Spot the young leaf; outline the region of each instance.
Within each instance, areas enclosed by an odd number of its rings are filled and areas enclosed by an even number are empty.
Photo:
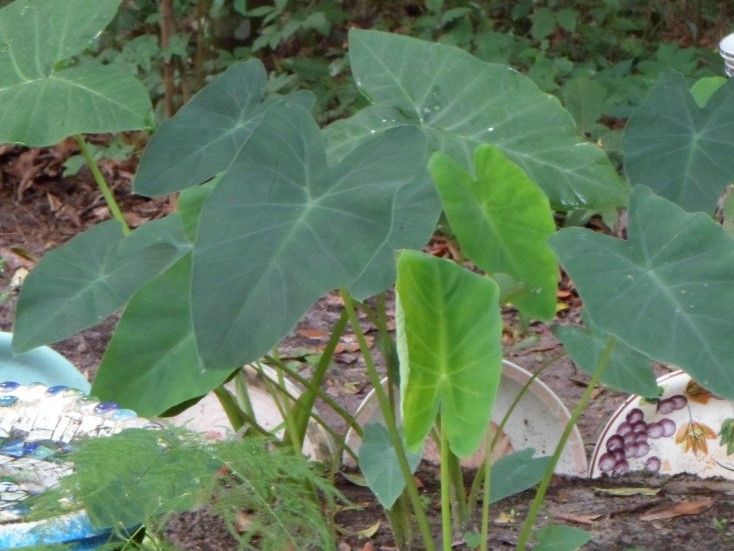
[[[197,94],[173,117],[161,125],[153,136],[142,157],[134,183],[135,192],[151,196],[162,195],[201,183],[226,170],[235,158],[250,135],[260,122],[265,111],[270,104],[265,101],[266,72],[260,60],[252,60],[245,63],[235,63]],[[311,93],[301,92],[286,99],[309,106],[312,102]]]
[[[583,530],[574,527],[562,525],[551,525],[540,529],[537,534],[537,545],[533,546],[534,551],[575,551],[581,548],[592,539],[592,534]]]
[[[544,476],[550,457],[533,457],[535,449],[529,448],[503,457],[496,461],[491,467],[490,486],[490,502],[493,503],[507,497],[526,490],[538,484]]]
[[[672,363],[684,369],[704,387],[729,398],[734,398],[734,373],[731,368],[731,359],[734,355],[734,341],[731,337],[734,327],[734,287],[731,283],[734,272],[734,239],[710,217],[702,213],[690,214],[665,199],[656,196],[645,186],[637,186],[632,193],[629,217],[629,239],[624,241],[579,228],[567,228],[552,236],[550,242],[577,287],[591,320],[602,330],[615,336],[632,348],[657,361]]]
[[[394,259],[376,255],[392,231],[395,195],[418,176],[425,165],[425,141],[419,130],[411,127],[396,128],[368,140],[338,165],[328,166],[320,132],[311,116],[302,108],[285,103],[269,111],[229,170],[225,173],[203,207],[193,259],[193,318],[200,353],[207,368],[229,369],[262,356],[285,335],[318,297],[334,288],[348,286],[361,277],[375,261],[394,264]],[[268,323],[261,321],[267,313]]]
[[[625,171],[632,185],[644,185],[689,211],[713,212],[719,195],[732,180],[734,169],[734,81],[730,79],[713,94],[703,108],[699,108],[689,90],[687,81],[682,75],[674,72],[667,72],[662,75],[643,104],[634,111],[627,125],[623,141]]]
[[[617,390],[650,398],[657,397],[658,389],[654,373],[651,368],[651,359],[619,342],[614,349],[609,365],[602,377],[602,381]],[[576,365],[591,375],[595,370],[599,359],[609,338],[608,334],[600,329],[584,314],[583,318],[585,327],[559,326],[554,328],[553,333],[562,343]]]
[[[328,129],[329,142],[337,145],[337,155],[342,155],[372,133],[401,124],[413,124],[425,129],[433,149],[438,149],[458,160],[467,168],[471,167],[471,154],[479,144],[488,143],[495,145],[522,167],[545,192],[553,205],[568,209],[574,207],[597,208],[621,205],[626,202],[627,189],[602,151],[577,136],[573,119],[552,96],[542,93],[529,78],[506,66],[486,63],[457,48],[382,32],[351,29],[349,36],[351,65],[357,84],[375,105],[362,110],[350,119],[332,124]]]
[[[488,273],[499,272],[506,273],[524,286],[523,291],[509,298],[526,316],[542,319],[551,319],[555,314],[557,281],[559,272],[555,255],[547,244],[547,239],[556,229],[547,197],[528,177],[521,168],[511,161],[497,148],[486,144],[477,148],[474,154],[474,177],[446,155],[439,152],[434,154],[429,164],[430,171],[442,198],[444,210],[466,256]]]
[[[50,146],[73,134],[110,132],[146,128],[152,117],[150,101],[143,85],[130,73],[116,66],[99,64],[88,60],[65,68],[60,63],[83,51],[109,23],[117,10],[121,0],[18,0],[0,9],[0,106],[0,143],[13,142],[33,146]]]
[[[205,370],[198,354],[191,319],[190,291],[191,279],[191,255],[186,255],[161,276],[141,288],[130,301],[113,334],[93,383],[92,393],[101,399],[118,402],[144,416],[155,416],[180,403],[203,395],[224,382],[229,373],[222,370]]]
[[[405,481],[402,475],[395,450],[392,445],[386,428],[380,423],[370,423],[364,429],[363,439],[358,453],[360,469],[364,475],[368,486],[385,509],[390,509],[405,488]],[[422,457],[422,450],[416,453],[408,452],[408,459],[411,469],[414,473]]]
[[[22,352],[39,345],[58,341],[97,323],[125,304],[138,288],[163,272],[192,248],[184,236],[180,217],[174,214],[145,224],[124,238],[119,223],[111,220],[100,224],[74,238],[64,245],[46,254],[25,280],[17,307],[13,345],[14,352]]]
[[[407,446],[413,450],[419,447],[435,422],[437,414],[441,414],[451,450],[460,457],[468,456],[475,451],[486,431],[500,376],[502,351],[500,341],[502,325],[498,303],[498,287],[491,279],[477,275],[451,262],[414,251],[402,251],[398,258],[397,298],[397,334],[401,376],[402,415]]]

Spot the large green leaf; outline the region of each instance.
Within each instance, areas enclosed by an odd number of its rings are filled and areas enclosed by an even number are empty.
[[[114,401],[134,410],[142,416],[155,416],[186,400],[203,395],[224,382],[229,373],[222,370],[205,370],[198,356],[191,318],[190,290],[191,282],[191,255],[186,255],[161,276],[142,287],[130,301],[112,337],[92,386],[92,392],[101,399]]]
[[[534,551],[575,551],[581,548],[592,539],[593,535],[588,532],[578,528],[564,525],[552,525],[544,527],[537,532],[537,544],[533,547]]]
[[[372,133],[399,124],[417,124],[427,132],[433,148],[441,150],[470,168],[474,149],[483,142],[495,145],[521,166],[546,193],[554,206],[596,208],[621,205],[626,201],[627,189],[602,151],[593,144],[583,141],[576,133],[573,119],[553,96],[541,92],[529,78],[504,65],[486,63],[457,48],[381,32],[352,29],[349,36],[351,65],[358,87],[376,104],[358,113],[350,119],[332,124],[328,131],[330,143],[340,144],[341,155]]]
[[[655,360],[674,364],[684,369],[702,385],[729,398],[734,398],[734,341],[731,337],[734,332],[734,239],[719,225],[703,213],[690,214],[665,199],[656,196],[645,186],[637,186],[632,193],[629,217],[629,239],[624,241],[579,228],[565,229],[551,237],[551,243],[576,286],[593,323],[634,349]]]
[[[235,63],[197,94],[173,117],[161,125],[153,136],[142,157],[134,183],[135,192],[150,196],[161,195],[204,182],[220,172],[225,171],[235,158],[250,135],[260,122],[265,111],[270,104],[265,101],[266,72],[260,60],[252,60],[245,63]],[[302,92],[285,98],[307,106],[314,102],[310,93]]]
[[[170,215],[163,219],[147,223],[124,238],[118,221],[104,222],[77,236],[67,243],[46,254],[25,280],[19,299],[14,328],[13,351],[23,352],[36,346],[60,340],[97,323],[122,306],[143,284],[164,272],[178,259],[192,248],[185,238],[181,221],[178,215]]]
[[[419,130],[412,127],[396,128],[367,141],[337,165],[328,166],[321,133],[307,110],[285,103],[268,111],[245,147],[211,194],[202,211],[194,257],[193,296],[193,315],[198,344],[206,366],[229,367],[258,358],[283,337],[317,298],[333,288],[347,286],[360,279],[373,262],[395,262],[378,254],[392,230],[395,195],[425,168],[425,141]]]
[[[658,388],[654,374],[651,368],[651,359],[630,348],[623,343],[617,343],[612,354],[609,365],[602,377],[603,382],[617,390],[650,398],[657,398]],[[606,346],[609,335],[592,323],[588,316],[583,316],[585,327],[558,326],[554,329],[553,333],[562,343],[576,365],[591,375],[596,370],[597,364]]]
[[[498,287],[491,279],[473,273],[452,262],[415,251],[402,251],[398,259],[397,296],[397,334],[401,376],[402,413],[406,442],[410,450],[419,447],[435,422],[437,414],[441,415],[451,450],[461,458],[475,452],[486,432],[501,373],[502,350],[500,341],[502,324],[498,302]]]
[[[121,0],[17,0],[0,10],[0,106],[0,142],[14,142],[34,146],[50,146],[73,134],[111,132],[143,128],[149,125],[152,116],[150,101],[144,87],[134,76],[120,68],[85,61],[78,65],[67,67],[60,63],[85,49],[107,25],[117,10]]]
[[[556,228],[547,198],[519,167],[493,146],[485,145],[477,148],[474,154],[474,177],[461,166],[446,155],[439,152],[434,154],[429,164],[431,173],[442,198],[444,210],[466,256],[488,273],[501,272],[509,275],[524,286],[523,290],[508,298],[525,314],[533,318],[550,319],[555,315],[557,281],[559,272],[555,255],[546,242]]]
[[[391,443],[387,429],[380,423],[371,423],[364,428],[364,434],[358,453],[359,465],[369,487],[385,509],[390,509],[397,499],[402,493],[406,484],[401,472],[396,452]],[[422,450],[413,453],[407,452],[408,460],[411,472],[415,471],[422,458]]]
[[[726,186],[734,180],[734,80],[730,80],[716,91],[703,108],[699,108],[689,90],[686,79],[677,72],[667,72],[662,75],[643,104],[636,109],[630,119],[624,135],[624,161],[625,171],[632,185],[645,185],[689,211],[713,212],[718,198]]]

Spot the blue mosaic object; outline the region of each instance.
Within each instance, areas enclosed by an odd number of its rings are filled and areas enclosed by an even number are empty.
[[[138,417],[133,411],[120,408],[116,403],[95,401],[76,389],[63,385],[49,387],[39,384],[21,385],[12,381],[0,382],[0,549],[15,549],[59,543],[75,543],[74,549],[94,549],[109,538],[109,532],[100,532],[93,529],[86,514],[82,511],[45,520],[29,522],[22,519],[30,512],[24,502],[28,497],[42,493],[58,484],[59,479],[72,472],[73,466],[68,460],[68,455],[78,438],[110,436],[128,428],[154,428],[159,426],[146,419]]]

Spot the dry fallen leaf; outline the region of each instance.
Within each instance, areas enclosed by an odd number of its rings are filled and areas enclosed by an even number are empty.
[[[661,488],[641,487],[617,487],[609,488],[593,487],[596,494],[607,495],[617,497],[626,497],[638,495],[650,496],[654,496],[659,493]]]
[[[375,548],[372,542],[370,541],[369,541],[365,543],[361,551],[375,551]]]
[[[310,339],[324,339],[328,337],[328,333],[322,330],[316,329],[306,328],[302,328],[297,331],[297,335]]]
[[[664,507],[653,510],[640,516],[639,519],[645,521],[661,520],[674,518],[679,516],[692,515],[697,515],[713,506],[714,500],[711,496],[693,501],[680,501]]]
[[[591,525],[603,515],[599,514],[594,514],[582,515],[567,513],[554,514],[554,518],[560,521],[569,522],[585,525]]]

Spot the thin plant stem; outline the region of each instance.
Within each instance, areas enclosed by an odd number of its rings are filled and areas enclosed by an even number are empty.
[[[444,425],[443,417],[441,417],[441,422],[439,441],[440,439],[440,484],[441,506],[442,542],[442,547],[443,551],[451,551],[452,547],[452,515],[450,494],[451,492],[451,479],[450,452],[448,442],[447,432]]]
[[[89,147],[83,136],[75,134],[74,138],[85,160],[86,165],[90,170],[97,185],[109,209],[112,216],[121,224],[123,233],[127,236],[131,231],[114,196]]]
[[[160,0],[159,11],[160,41],[160,48],[164,51],[168,58],[164,60],[162,77],[164,85],[164,96],[163,100],[165,117],[170,118],[173,114],[174,109],[173,105],[174,85],[174,70],[173,61],[170,56],[170,52],[165,52],[169,47],[171,37],[175,31],[172,0]]]
[[[617,343],[616,337],[610,336],[593,372],[591,380],[580,398],[569,419],[548,465],[546,469],[545,474],[538,487],[529,511],[518,538],[517,551],[525,551],[535,523],[557,464],[567,441],[581,414],[587,407],[592,394],[610,363],[612,354]]]
[[[360,346],[370,379],[375,391],[387,428],[391,443],[397,456],[400,470],[406,485],[406,490],[410,499],[422,537],[425,551],[435,551],[435,545],[431,533],[426,513],[421,501],[408,461],[406,452],[400,435],[398,431],[393,410],[381,383],[381,379],[376,367],[366,339],[359,323],[351,295],[344,288],[341,293],[350,323]]]
[[[490,446],[483,466],[484,476],[482,507],[481,516],[480,541],[480,551],[488,551],[489,531],[489,518],[491,487],[491,462],[489,458],[491,448]]]
[[[485,448],[485,456],[484,461],[474,477],[467,500],[469,517],[473,512],[479,490],[484,478],[484,468],[487,462],[491,462],[491,456],[503,432],[505,427],[511,416],[523,397],[527,392],[532,384],[540,375],[545,369],[552,365],[562,357],[562,354],[557,354],[549,360],[544,362],[531,376],[514,398],[507,411],[503,417],[491,441]]]

